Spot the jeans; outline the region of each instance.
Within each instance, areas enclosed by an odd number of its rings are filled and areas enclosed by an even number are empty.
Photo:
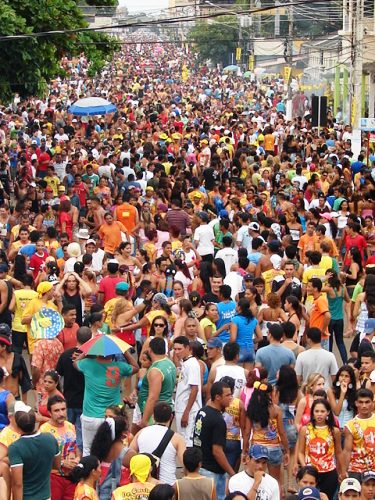
[[[329,351],[329,339],[322,339],[321,342],[321,347],[326,350]]]
[[[228,461],[232,468],[235,469],[241,455],[241,444],[240,440],[229,440],[227,439],[226,443],[225,454]]]
[[[330,334],[329,341],[329,351],[333,352],[332,351],[333,347],[333,335],[334,335],[336,342],[343,364],[347,364],[347,354],[343,338],[344,324],[343,318],[338,320],[331,320],[329,324],[329,330]]]
[[[82,437],[82,430],[81,421],[82,409],[72,408],[67,408],[67,417],[68,421],[74,425],[75,425],[76,431],[76,437],[77,447],[80,449],[81,453],[83,448]]]
[[[203,476],[215,479],[214,480],[214,484],[216,485],[216,496],[217,500],[224,500],[226,495],[225,493],[226,485],[226,476],[225,472],[224,474],[215,473],[211,471],[202,468],[198,472]]]
[[[90,455],[91,446],[96,433],[101,424],[106,420],[103,418],[87,417],[82,414],[81,417],[82,430],[83,452],[83,456],[87,456]]]

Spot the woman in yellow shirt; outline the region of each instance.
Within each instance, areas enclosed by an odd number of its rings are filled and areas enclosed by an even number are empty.
[[[78,483],[75,490],[74,499],[72,500],[99,500],[96,490],[96,484],[100,477],[101,473],[101,468],[99,460],[94,455],[88,455],[90,456],[83,457],[77,465],[72,471],[70,475],[71,480]]]

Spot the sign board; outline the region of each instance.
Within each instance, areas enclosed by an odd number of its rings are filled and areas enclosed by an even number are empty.
[[[369,142],[371,143],[375,143],[375,133],[370,133],[369,136]]]
[[[239,61],[241,60],[242,49],[241,47],[237,47],[236,50],[236,60]]]
[[[288,83],[291,75],[291,69],[293,69],[289,66],[285,66],[284,69],[284,79],[285,83]]]
[[[255,59],[253,54],[251,54],[250,56],[249,54],[249,58],[248,67],[249,71],[254,71],[254,59]]]
[[[375,131],[375,118],[361,118],[360,125],[360,129],[363,131]]]

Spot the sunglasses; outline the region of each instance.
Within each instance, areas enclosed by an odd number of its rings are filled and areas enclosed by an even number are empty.
[[[155,327],[159,327],[163,328],[167,325],[165,324],[159,323],[155,323],[154,326]]]

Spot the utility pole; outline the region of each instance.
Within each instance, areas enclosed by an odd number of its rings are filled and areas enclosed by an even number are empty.
[[[363,61],[363,50],[364,28],[364,0],[356,0],[356,14],[354,17],[354,37],[353,44],[354,56],[352,76],[352,93],[353,97],[351,113],[351,123],[355,129],[360,127],[360,120],[362,113],[362,83]]]

